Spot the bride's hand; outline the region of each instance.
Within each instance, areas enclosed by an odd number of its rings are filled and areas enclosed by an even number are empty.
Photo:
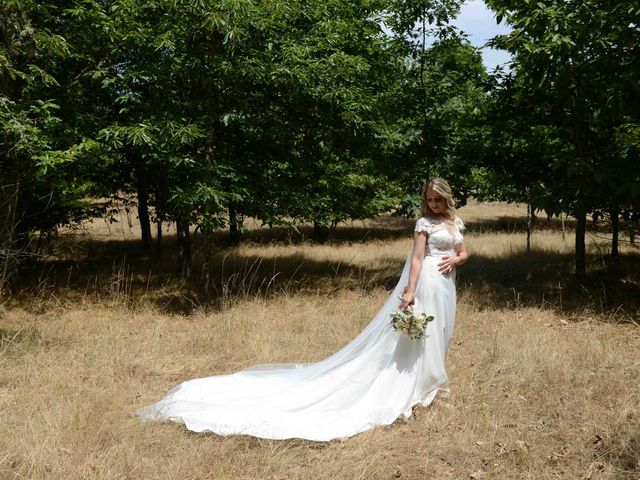
[[[409,306],[413,304],[415,299],[415,296],[413,291],[408,289],[408,287],[405,287],[401,299],[400,307],[401,309],[405,309]]]
[[[450,273],[455,265],[459,262],[456,256],[443,256],[441,260],[438,264],[438,270],[442,273]]]

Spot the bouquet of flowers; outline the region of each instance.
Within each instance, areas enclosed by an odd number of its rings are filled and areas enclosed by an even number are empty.
[[[416,314],[410,307],[398,311],[391,314],[391,324],[394,329],[408,335],[412,339],[419,339],[423,337],[428,322],[434,321],[434,316],[428,316],[424,313]]]

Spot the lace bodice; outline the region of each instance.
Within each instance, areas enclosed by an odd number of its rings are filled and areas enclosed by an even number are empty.
[[[422,217],[417,220],[415,228],[415,232],[426,232],[428,236],[426,245],[425,256],[436,256],[455,255],[460,246],[463,242],[463,235],[465,228],[464,224],[460,218],[456,216],[453,225],[448,225],[443,218],[438,218]]]

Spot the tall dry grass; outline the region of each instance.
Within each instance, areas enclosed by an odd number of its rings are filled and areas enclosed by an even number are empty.
[[[347,440],[322,443],[297,440],[275,441],[191,433],[175,424],[139,424],[134,410],[160,398],[172,386],[185,379],[233,371],[256,363],[321,360],[357,334],[382,305],[410,246],[410,224],[376,222],[351,225],[331,245],[250,243],[211,255],[209,299],[190,296],[186,288],[167,281],[153,284],[132,261],[112,262],[102,276],[72,269],[68,277],[42,274],[41,292],[0,310],[0,478],[121,479],[219,479],[558,478],[631,479],[640,477],[640,332],[633,309],[635,299],[603,294],[596,287],[600,277],[580,287],[563,280],[571,269],[571,239],[563,240],[557,224],[535,231],[533,254],[526,255],[522,226],[523,207],[500,205],[471,205],[459,212],[471,227],[466,239],[474,257],[461,271],[457,326],[447,362],[451,385],[450,397],[437,399],[430,407],[416,409],[411,420],[372,430]],[[601,245],[591,245],[591,269],[599,268]],[[632,248],[624,247],[623,262],[637,261]],[[631,282],[638,281],[631,272],[621,276]],[[188,316],[175,302],[188,305]],[[366,241],[355,241],[368,230]]]

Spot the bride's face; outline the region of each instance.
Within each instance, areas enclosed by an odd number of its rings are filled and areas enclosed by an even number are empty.
[[[437,215],[444,215],[447,211],[447,207],[445,198],[433,189],[428,189],[426,197],[427,203],[432,212]]]

